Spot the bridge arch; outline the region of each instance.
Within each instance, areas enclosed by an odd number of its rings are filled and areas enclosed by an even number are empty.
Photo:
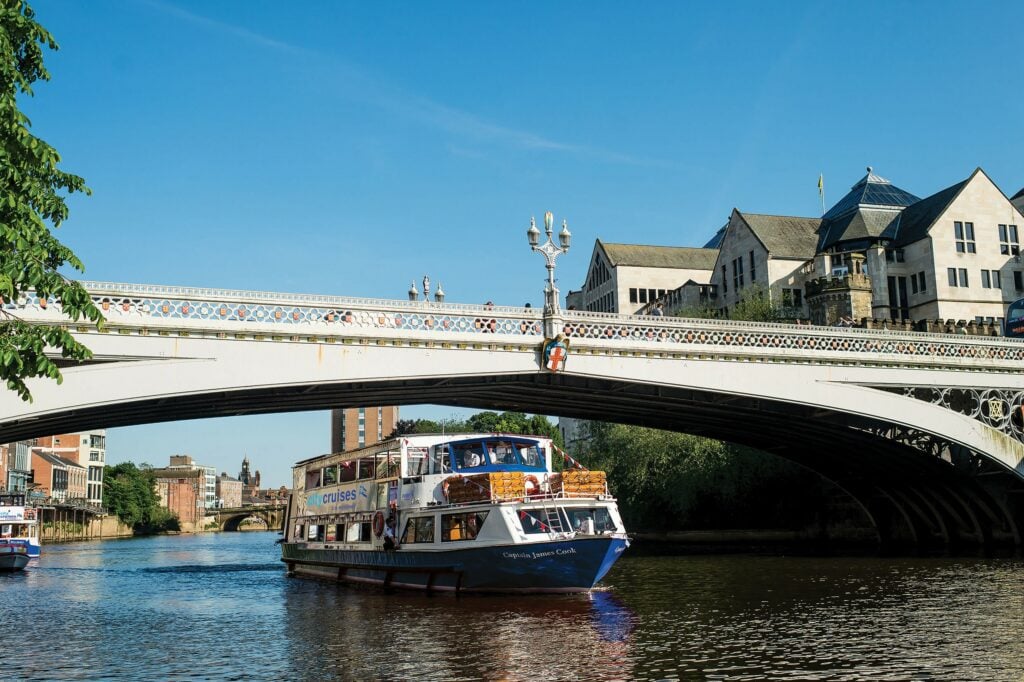
[[[404,302],[322,303],[332,313],[297,307],[280,319],[307,320],[287,336],[279,322],[242,320],[240,311],[257,309],[256,301],[234,301],[246,292],[216,292],[222,301],[184,303],[169,297],[113,307],[105,333],[84,325],[73,330],[96,353],[92,363],[66,368],[63,386],[33,381],[34,404],[22,404],[12,395],[0,395],[0,442],[63,430],[205,417],[330,408],[349,405],[434,403],[488,409],[510,409],[663,428],[749,445],[793,460],[837,483],[861,503],[879,528],[880,539],[931,544],[1021,544],[1024,451],[1014,419],[996,419],[995,405],[966,414],[920,397],[941,388],[984,397],[1012,417],[1024,396],[1024,344],[994,340],[686,320],[652,320],[603,315],[568,315],[564,328],[572,342],[565,371],[554,374],[540,369],[539,316],[531,312],[463,307],[419,310]],[[54,310],[28,303],[22,309],[55,324]],[[188,310],[171,319],[155,313]],[[201,309],[216,319],[192,319]]]

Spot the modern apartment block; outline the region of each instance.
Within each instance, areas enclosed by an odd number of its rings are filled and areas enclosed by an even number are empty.
[[[330,431],[331,452],[340,452],[366,446],[385,440],[394,430],[399,419],[399,409],[396,405],[384,407],[357,407],[332,410]]]
[[[84,501],[86,498],[87,468],[46,448],[37,446],[32,448],[31,454],[33,483],[36,489],[46,497],[56,502]]]
[[[102,505],[103,483],[105,464],[106,436],[105,430],[94,430],[36,438],[35,447],[73,462],[85,468],[87,472],[86,492],[82,495],[90,504]]]

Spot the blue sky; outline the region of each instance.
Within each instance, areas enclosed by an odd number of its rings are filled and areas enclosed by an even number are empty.
[[[95,194],[72,201],[72,215],[59,234],[87,264],[86,279],[402,298],[412,279],[441,281],[450,301],[540,305],[544,261],[525,245],[529,217],[550,210],[569,221],[575,247],[558,261],[562,293],[581,284],[595,240],[699,247],[725,222],[730,210],[812,216],[820,213],[817,178],[823,172],[827,202],[838,200],[869,166],[911,193],[925,196],[963,179],[980,165],[1008,195],[1024,186],[1020,156],[1024,102],[1019,95],[1020,47],[1011,27],[1024,25],[1021,3],[810,2],[646,3],[187,2],[180,0],[37,0],[32,6],[62,47],[47,58],[53,78],[22,103],[37,133],[59,149],[66,169],[84,176]],[[290,463],[328,449],[328,417],[321,413],[197,421],[110,430],[109,459],[160,462],[180,451],[235,475],[244,453],[273,485],[287,482]],[[450,408],[409,408],[402,416],[444,416]]]

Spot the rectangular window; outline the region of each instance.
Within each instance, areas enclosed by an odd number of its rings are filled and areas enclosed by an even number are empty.
[[[1000,244],[1000,253],[1003,255],[1019,255],[1020,252],[1017,226],[1012,224],[999,224],[998,228]]]
[[[655,301],[657,297],[657,290],[652,288],[653,289],[648,289],[648,300],[651,302]]]
[[[645,289],[640,289],[639,292],[639,302],[642,303],[647,303],[647,290]]]
[[[464,541],[475,540],[489,512],[468,512],[470,513],[448,514],[442,515],[442,542]]]
[[[726,265],[722,265],[722,283],[723,293],[727,293],[728,291]]]
[[[976,249],[974,231],[974,226],[972,222],[968,222],[954,221],[954,234],[957,253],[976,253]]]
[[[957,279],[957,275],[956,268],[947,268],[948,278],[948,282],[949,286],[954,287],[958,287]]]
[[[802,308],[802,290],[798,289],[793,289],[793,303],[794,307],[798,308]]]
[[[783,307],[789,308],[793,306],[793,301],[792,290],[783,288],[782,291],[782,301]]]
[[[404,532],[401,538],[402,544],[426,543],[430,543],[434,542],[434,518],[432,517],[416,517],[408,519]]]
[[[1024,291],[1024,271],[1016,270],[1013,272],[1015,289],[1018,291]]]
[[[959,280],[959,287],[969,287],[967,270],[964,268],[958,268]]]
[[[1001,289],[1001,276],[1000,271],[994,269],[991,273],[992,283],[992,287],[996,289]]]
[[[911,276],[911,294],[918,294],[918,285],[916,276]]]
[[[756,277],[756,267],[754,251],[749,251],[749,266],[750,276],[751,282],[755,281]]]
[[[629,299],[630,303],[638,303],[638,292],[637,288],[629,288]]]
[[[925,273],[926,272],[922,271],[918,273],[918,278],[919,282],[918,283],[919,291],[923,293],[927,290],[926,285]]]
[[[986,289],[991,288],[990,271],[982,269],[981,272],[981,286]]]

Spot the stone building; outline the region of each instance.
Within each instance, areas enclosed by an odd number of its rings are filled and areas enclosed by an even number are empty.
[[[76,463],[47,448],[35,446],[31,449],[32,479],[34,486],[47,497],[56,502],[81,501],[86,500],[87,468]]]
[[[178,467],[153,470],[157,492],[161,506],[166,508],[177,517],[182,530],[193,530],[206,514],[205,499],[205,471],[200,468]]]
[[[217,478],[217,490],[218,506],[222,508],[237,508],[242,506],[242,501],[243,483],[239,480],[229,476],[223,471]]]
[[[720,240],[718,255],[710,281],[717,292],[717,307],[727,318],[730,309],[753,291],[763,292],[774,302],[780,303],[790,317],[806,317],[807,309],[804,292],[807,264],[813,259],[818,239],[817,230],[822,220],[814,218],[780,216],[746,213],[733,209]]]
[[[711,248],[675,247],[606,243],[596,240],[585,282],[580,290],[569,293],[566,305],[587,311],[635,314],[648,304],[689,282],[698,285],[708,284],[718,250]]]

